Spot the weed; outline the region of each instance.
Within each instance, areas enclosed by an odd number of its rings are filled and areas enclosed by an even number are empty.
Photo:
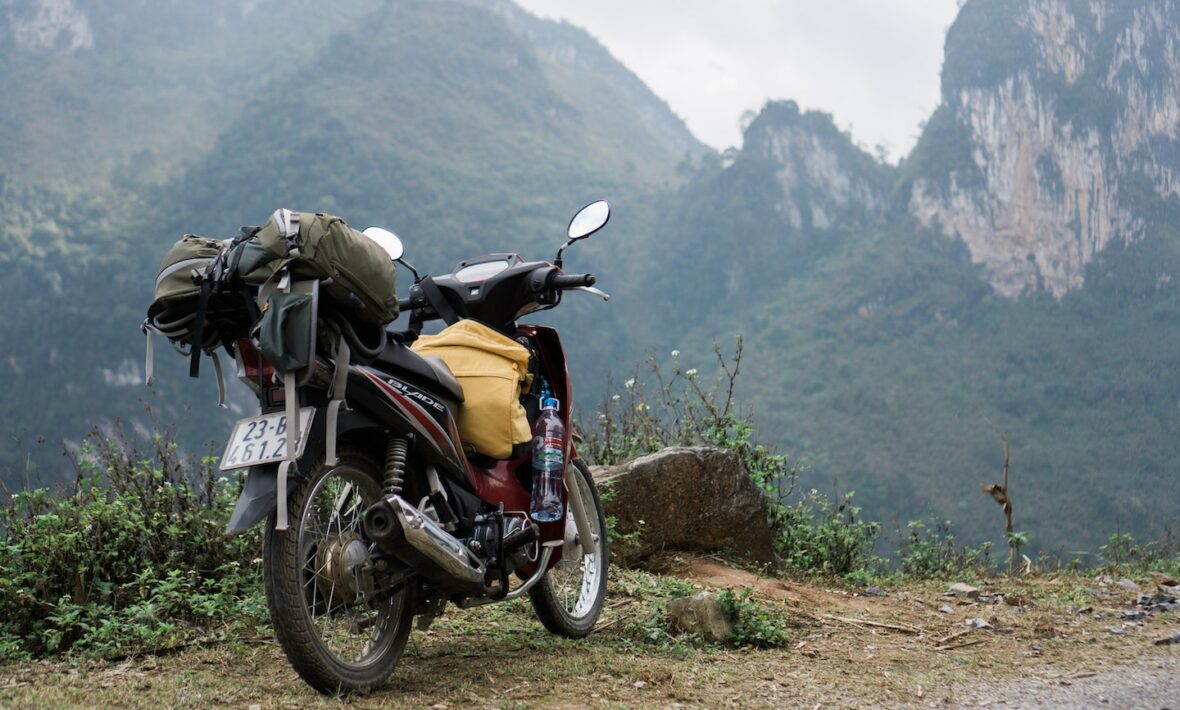
[[[910,521],[907,526],[907,534],[901,537],[897,555],[902,572],[905,576],[916,579],[926,579],[985,574],[991,567],[991,543],[985,542],[977,548],[958,545],[950,521],[933,519],[929,525],[921,521]]]
[[[616,596],[620,594],[637,599],[641,602],[639,614],[630,619],[622,634],[631,642],[637,642],[644,645],[654,645],[677,654],[682,654],[686,643],[691,645],[691,639],[673,636],[667,632],[667,604],[674,599],[689,596],[699,591],[693,585],[678,578],[652,575],[641,571],[620,569],[612,572],[612,594]]]
[[[848,575],[864,568],[869,561],[879,528],[877,523],[864,521],[859,518],[860,508],[852,504],[854,492],[847,492],[839,504],[834,504],[824,495],[813,489],[792,504],[784,500],[775,500],[771,513],[771,522],[776,533],[777,551],[787,566],[793,570],[830,575]]]
[[[760,648],[774,648],[786,646],[789,642],[787,630],[790,621],[783,612],[776,607],[752,598],[752,589],[746,588],[738,595],[731,589],[725,589],[718,593],[718,597],[725,611],[735,623],[729,640],[732,645],[739,647],[748,646]]]
[[[1110,574],[1128,575],[1156,572],[1174,576],[1180,576],[1180,546],[1170,533],[1164,541],[1155,541],[1139,544],[1130,533],[1116,533],[1111,535],[1106,545],[1101,546],[1099,552],[1104,564],[1099,568]]]

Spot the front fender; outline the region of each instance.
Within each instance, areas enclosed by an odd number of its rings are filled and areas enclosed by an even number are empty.
[[[273,465],[252,467],[247,475],[246,482],[227,525],[226,533],[232,535],[240,534],[253,527],[275,510],[277,502],[277,485],[278,465]]]

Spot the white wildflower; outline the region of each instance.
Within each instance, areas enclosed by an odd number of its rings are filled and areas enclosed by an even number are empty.
[[[619,394],[615,394],[611,397],[612,401],[618,402],[622,397]]]
[[[634,386],[635,382],[635,378],[630,378],[624,382],[624,386],[626,389],[630,389]]]
[[[677,349],[671,350],[671,354],[672,358],[678,358],[681,352]]]
[[[696,376],[698,372],[696,368],[690,368],[684,372],[686,377],[691,378]]]

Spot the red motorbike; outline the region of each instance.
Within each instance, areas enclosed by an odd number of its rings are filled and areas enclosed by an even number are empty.
[[[228,525],[230,533],[246,530],[268,518],[262,555],[266,595],[277,638],[296,672],[319,691],[334,693],[371,689],[385,681],[403,653],[415,616],[422,630],[450,603],[465,608],[528,596],[541,621],[552,633],[579,638],[592,631],[604,603],[609,555],[604,514],[592,479],[569,434],[564,437],[564,514],[556,521],[537,523],[528,516],[533,469],[528,446],[505,460],[493,460],[466,450],[455,421],[465,395],[443,361],[418,355],[409,347],[426,321],[474,319],[521,343],[530,353],[532,389],[521,398],[530,420],[537,417],[541,393],[559,400],[559,416],[570,433],[573,394],[565,353],[556,329],[518,322],[524,315],[557,306],[567,291],[587,292],[607,300],[590,274],[567,274],[561,269],[564,249],[605,226],[610,208],[603,200],[585,207],[570,221],[567,240],[553,261],[526,262],[514,253],[490,254],[463,261],[447,275],[421,278],[402,257],[401,243],[391,232],[373,227],[364,232],[415,274],[415,282],[400,309],[410,314],[408,330],[386,333],[369,364],[357,365],[350,354],[370,348],[344,329],[341,352],[316,352],[314,365],[299,377],[278,377],[246,339],[234,345],[239,376],[257,391],[262,414],[238,422],[228,443],[222,469],[249,468],[246,483]],[[287,284],[314,294],[316,283]]]

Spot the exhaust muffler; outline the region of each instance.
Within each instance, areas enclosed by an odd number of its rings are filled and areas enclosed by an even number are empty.
[[[486,567],[464,544],[441,527],[432,519],[398,495],[389,495],[366,510],[362,520],[365,535],[382,549],[418,571],[440,589],[448,592],[479,593],[485,590]]]

